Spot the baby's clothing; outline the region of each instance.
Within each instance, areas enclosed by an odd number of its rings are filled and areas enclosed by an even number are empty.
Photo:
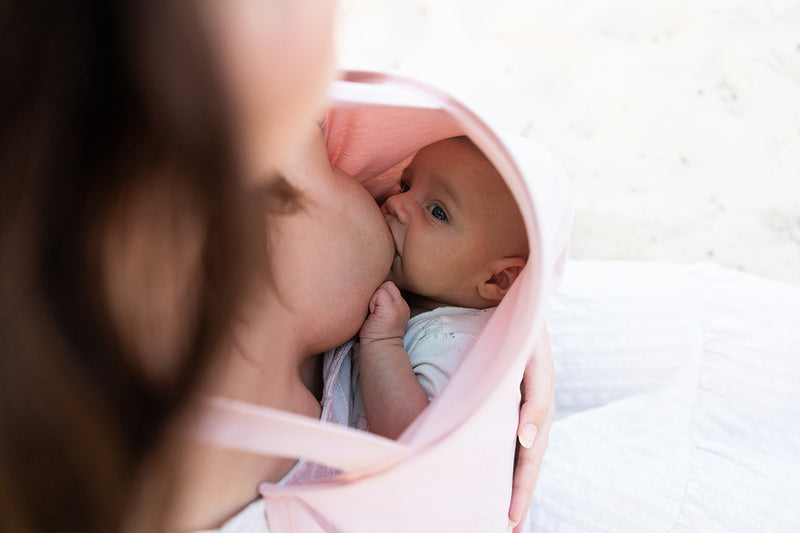
[[[409,320],[403,340],[413,370],[428,399],[432,400],[440,394],[491,316],[494,308],[480,309],[453,307],[442,307],[414,316]],[[364,430],[368,429],[361,392],[358,360],[359,352],[357,343],[353,350],[352,377],[352,389],[354,393],[353,408],[350,425]]]

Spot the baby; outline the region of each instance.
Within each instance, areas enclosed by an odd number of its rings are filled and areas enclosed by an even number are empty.
[[[382,209],[397,251],[387,280],[374,293],[369,303],[370,313],[360,331],[359,377],[366,421],[371,432],[396,439],[443,388],[491,315],[492,310],[502,299],[525,265],[528,255],[527,239],[523,221],[514,199],[497,170],[467,137],[454,137],[427,146],[419,151],[402,174],[399,190],[384,202]]]

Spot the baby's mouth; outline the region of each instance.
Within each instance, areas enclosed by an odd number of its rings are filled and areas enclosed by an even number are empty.
[[[398,236],[398,232],[402,237],[403,233],[397,226],[399,222],[393,214],[383,211],[384,219],[387,225],[395,250],[393,260],[394,262],[402,260],[402,254],[400,251],[399,243],[402,242]]]

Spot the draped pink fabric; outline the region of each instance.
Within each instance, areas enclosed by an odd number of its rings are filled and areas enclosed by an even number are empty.
[[[428,143],[466,133],[502,173],[518,203],[527,227],[531,253],[528,264],[441,395],[395,442],[340,426],[334,426],[283,412],[251,406],[228,405],[205,425],[203,437],[230,447],[298,457],[303,455],[343,471],[338,477],[296,485],[263,484],[260,491],[264,499],[268,522],[272,533],[297,532],[452,531],[507,531],[519,399],[519,386],[526,361],[533,353],[547,297],[558,282],[566,255],[572,215],[568,183],[560,167],[549,154],[528,140],[498,133],[466,107],[442,92],[412,80],[370,72],[350,72],[331,89],[329,112],[323,125],[330,161],[362,182],[377,198],[396,183],[402,163]]]

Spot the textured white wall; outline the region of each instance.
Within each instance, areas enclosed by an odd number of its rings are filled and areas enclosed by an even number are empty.
[[[711,261],[800,286],[800,3],[793,1],[698,0],[690,3],[676,0],[555,0],[545,1],[525,0],[341,0],[338,39],[341,66],[396,71],[439,85],[467,103],[500,128],[528,136],[552,151],[565,167],[576,189],[576,209],[572,258],[689,261]]]

